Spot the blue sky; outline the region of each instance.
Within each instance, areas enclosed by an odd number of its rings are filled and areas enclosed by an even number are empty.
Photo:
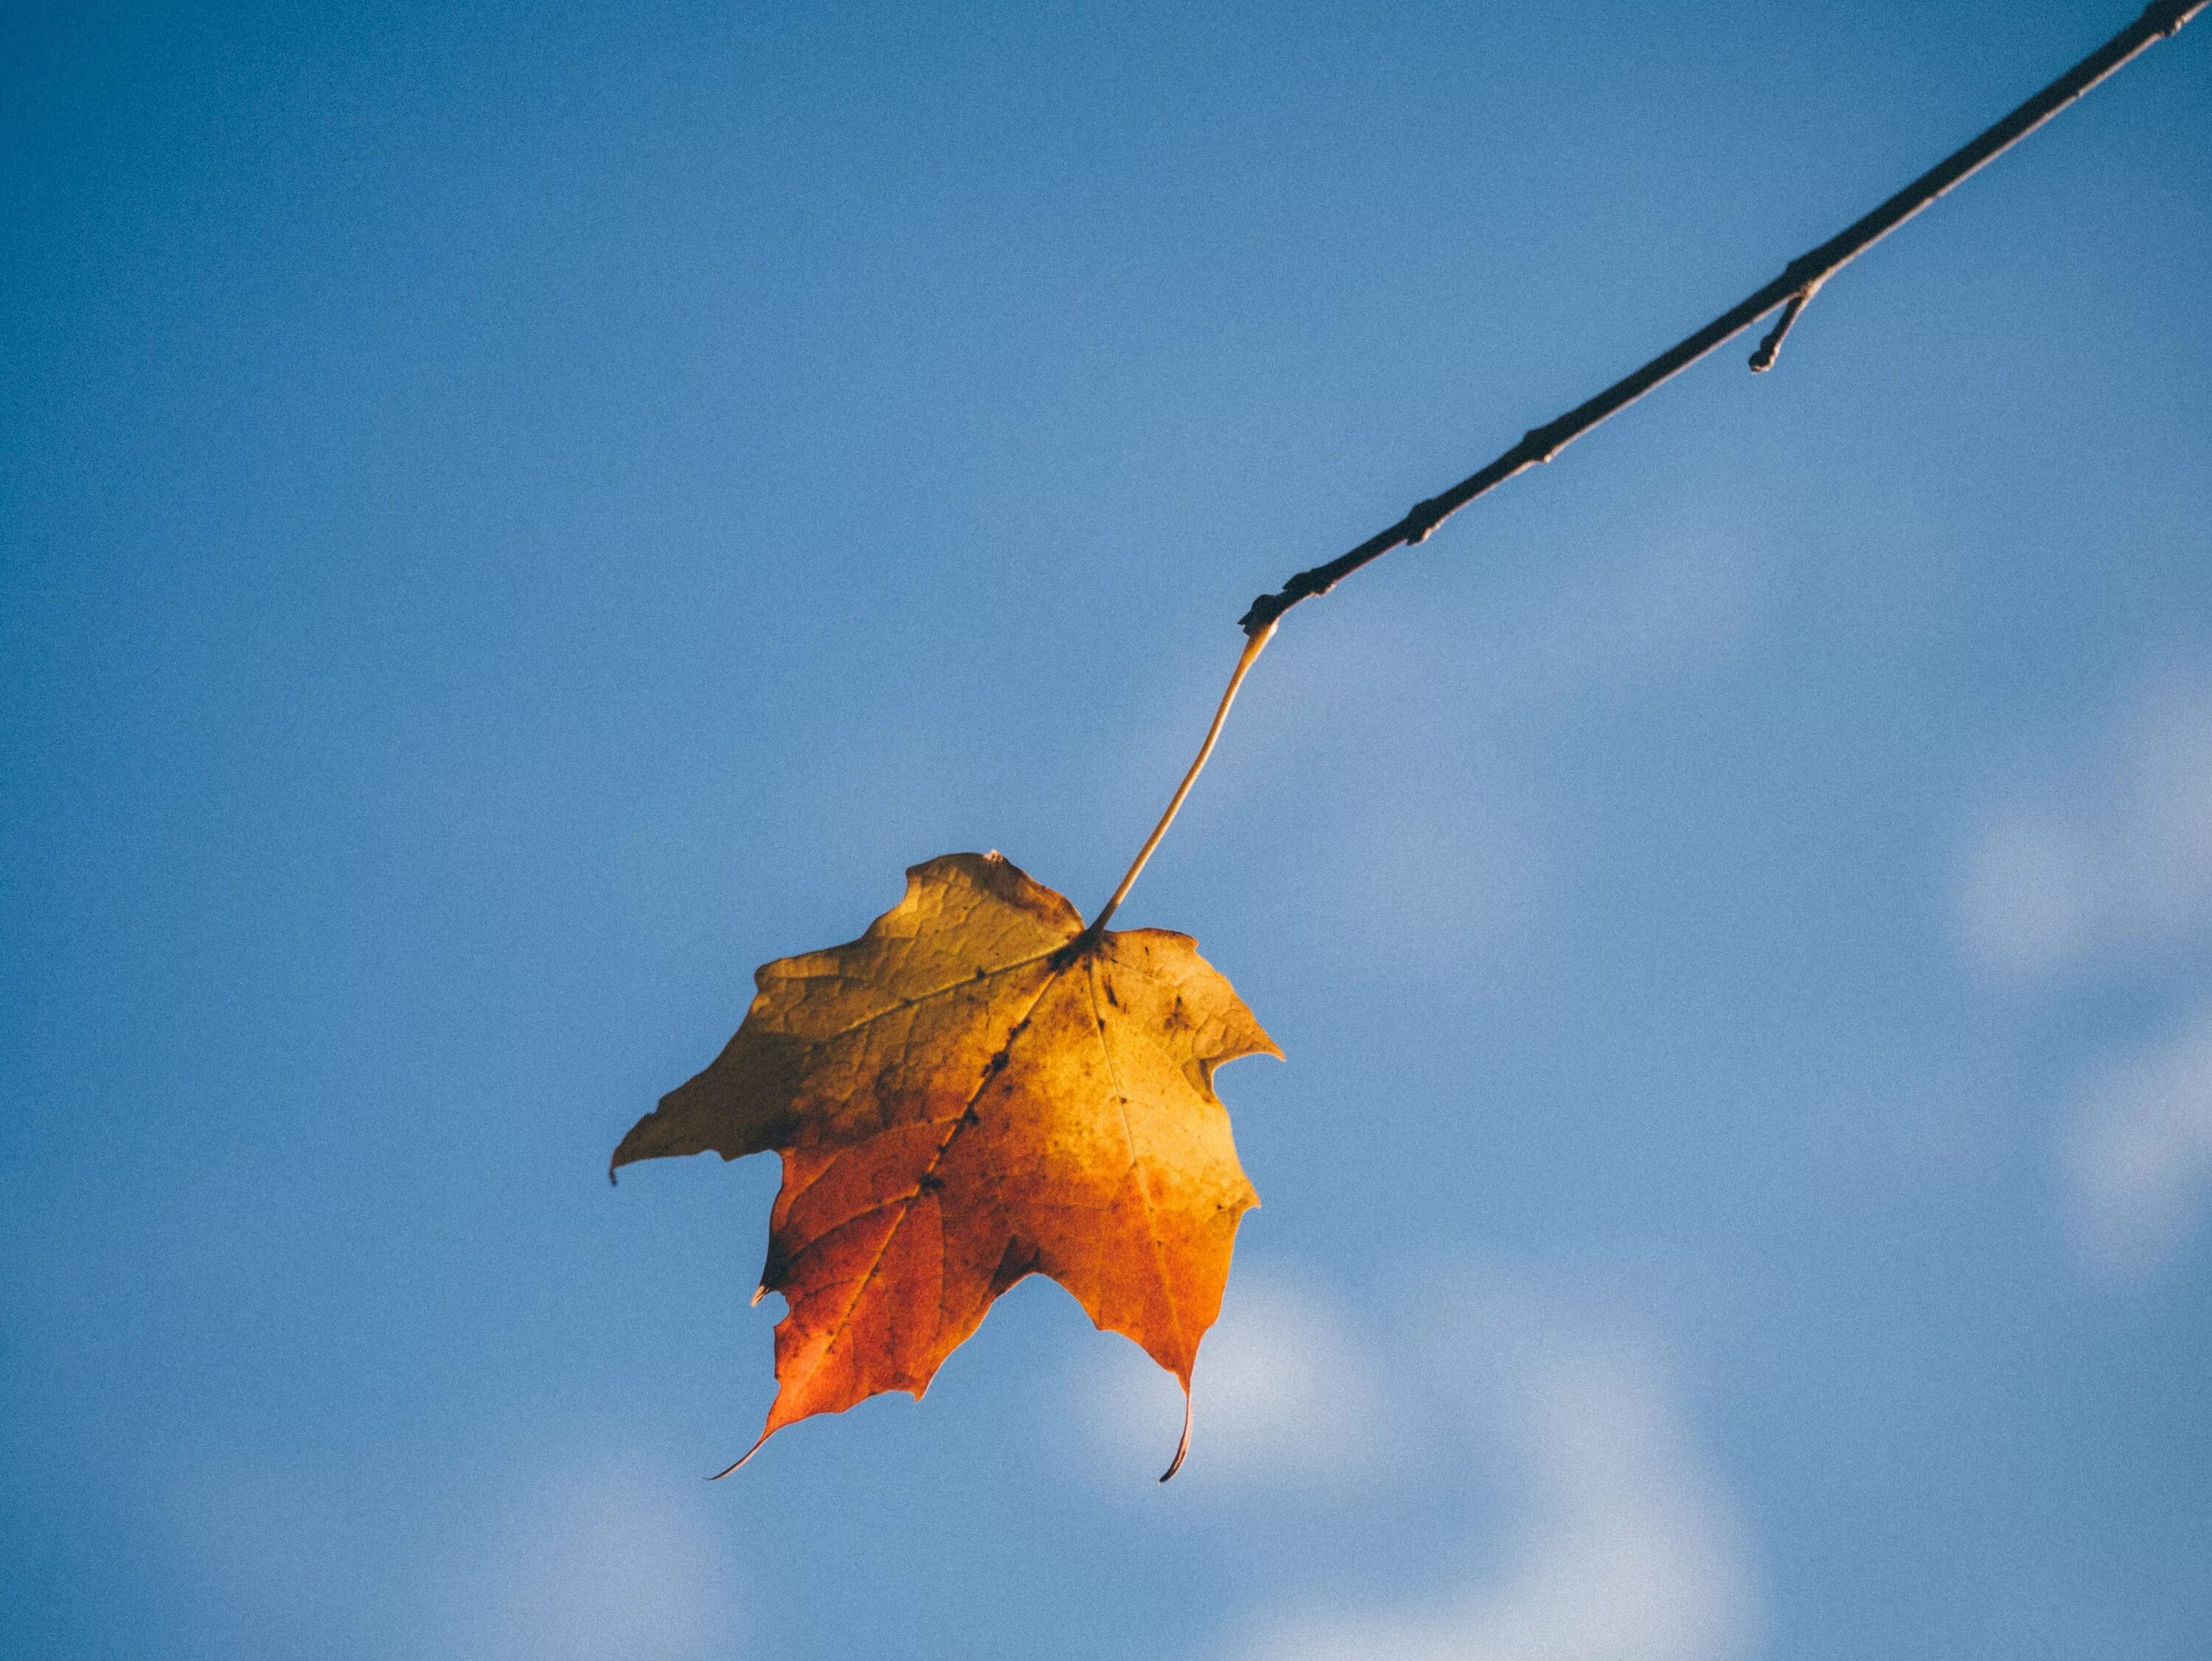
[[[664,1161],[604,1181],[615,1140],[728,1036],[762,961],[853,937],[924,858],[989,847],[1095,909],[1188,761],[1257,592],[1352,544],[1750,290],[2118,28],[2131,5],[1741,3],[1656,7],[15,7],[0,29],[0,1637],[24,1657],[1128,1657],[1231,1661],[2190,1657],[2212,1632],[2212,24],[2185,31],[1828,286],[1765,378],[1730,351],[1286,622],[1123,921],[1191,931],[1284,1046],[1219,1076],[1261,1197],[1198,1379],[1192,1463],[1157,1487],[1180,1419],[1173,1384],[1041,1280],[1010,1294],[932,1390],[793,1428],[724,1484],[769,1400],[771,1307],[748,1309],[776,1177],[769,1161]]]

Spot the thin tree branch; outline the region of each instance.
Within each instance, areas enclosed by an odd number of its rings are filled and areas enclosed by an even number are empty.
[[[1530,432],[1498,458],[1442,494],[1417,504],[1399,522],[1330,562],[1295,574],[1278,592],[1259,597],[1239,622],[1255,639],[1301,599],[1327,591],[1342,579],[1396,547],[1418,543],[1467,503],[1531,466],[1547,462],[1568,444],[1785,303],[1788,308],[1751,360],[1754,372],[1770,367],[1784,337],[1819,287],[1834,272],[2157,41],[2172,36],[2212,0],[2154,0],[2133,23],[2014,111],[1830,240],[1791,262],[1776,279],[1649,363],[1558,419]]]

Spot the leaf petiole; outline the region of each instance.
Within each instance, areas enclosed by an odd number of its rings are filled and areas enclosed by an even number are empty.
[[[1115,890],[1075,944],[1084,949],[1097,939],[1137,879],[1177,815],[1195,781],[1211,755],[1233,702],[1247,674],[1275,631],[1275,622],[1270,621],[1254,629],[1248,637],[1201,746],[1161,817]]]

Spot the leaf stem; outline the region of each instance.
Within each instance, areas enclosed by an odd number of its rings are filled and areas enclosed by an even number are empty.
[[[1239,621],[1249,634],[1272,627],[1283,613],[1394,549],[1419,543],[1464,505],[1532,465],[1547,463],[1565,446],[1783,305],[1788,309],[1751,361],[1754,373],[1770,368],[1784,336],[1827,277],[2157,41],[2171,37],[2212,0],[2153,0],[2133,22],[2039,92],[1832,239],[1791,262],[1778,276],[1734,307],[1629,375],[1546,426],[1535,427],[1497,459],[1444,492],[1415,505],[1400,521],[1335,560],[1293,575],[1277,593],[1261,596]]]
[[[1085,931],[1081,941],[1086,944],[1097,938],[1133,886],[1176,817],[1213,749],[1243,680],[1275,631],[1273,621],[1249,633],[1200,748],[1160,819],[1113,894]]]

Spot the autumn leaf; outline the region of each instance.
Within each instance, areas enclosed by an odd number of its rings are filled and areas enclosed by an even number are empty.
[[[1044,1273],[1070,1290],[1100,1328],[1127,1335],[1183,1385],[1188,1411],[1170,1476],[1188,1449],[1190,1377],[1200,1340],[1218,1315],[1240,1216],[1258,1201],[1240,1166],[1212,1074],[1224,1060],[1279,1050],[1188,936],[1153,929],[1088,934],[1071,902],[994,853],[946,855],[909,870],[905,896],[853,943],[769,963],[757,972],[758,993],[736,1034],[711,1067],[669,1094],[623,1138],[611,1163],[714,1150],[726,1159],[774,1149],[784,1166],[760,1288],[787,1299],[775,1343],[778,1392],[754,1451],[781,1427],[895,1389],[921,1396],[945,1356],[973,1332],[996,1297],[1030,1273]]]

